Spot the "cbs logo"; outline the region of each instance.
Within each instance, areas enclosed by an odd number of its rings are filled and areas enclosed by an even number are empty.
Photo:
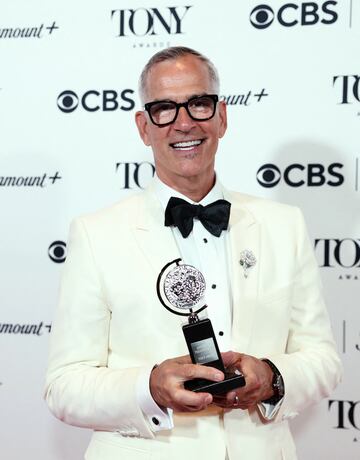
[[[300,24],[303,26],[314,25],[320,22],[327,25],[332,24],[338,20],[338,14],[330,6],[336,7],[338,1],[330,0],[321,4],[321,13],[319,13],[320,6],[314,2],[306,2],[298,4],[292,3],[283,4],[276,13],[270,6],[263,4],[257,6],[250,12],[250,21],[253,26],[258,29],[264,29],[269,27],[275,19],[284,27],[292,27]]]
[[[58,263],[62,263],[65,261],[66,257],[66,243],[58,240],[51,243],[48,249],[48,253],[49,257],[53,262]]]
[[[76,110],[79,105],[79,103],[84,110],[91,112],[95,112],[100,110],[105,111],[114,111],[119,109],[125,111],[129,111],[133,109],[135,105],[135,103],[132,97],[129,96],[135,92],[131,89],[124,89],[119,93],[113,90],[104,90],[101,92],[94,90],[86,91],[80,98],[75,92],[70,90],[66,90],[59,94],[57,101],[57,105],[60,110],[65,113],[70,113]]]
[[[283,172],[275,165],[269,163],[260,167],[257,172],[257,180],[260,185],[266,188],[270,188],[274,187],[280,183],[282,178],[289,187],[298,187],[302,186],[317,187],[322,186],[326,184],[330,186],[338,186],[342,185],[344,181],[344,176],[338,171],[343,168],[343,164],[337,163],[330,164],[327,168],[323,165],[318,163],[313,163],[306,165],[296,163],[286,167]]]

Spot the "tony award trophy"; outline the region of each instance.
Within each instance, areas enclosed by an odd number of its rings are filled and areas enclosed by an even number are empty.
[[[182,326],[183,331],[190,355],[193,363],[214,367],[222,371],[225,375],[225,379],[219,383],[203,379],[195,379],[186,381],[184,385],[185,389],[197,392],[207,392],[213,394],[222,394],[245,385],[245,378],[239,371],[229,372],[225,369],[210,319],[199,319],[198,314],[208,306],[200,304],[204,295],[206,286],[204,277],[201,272],[191,265],[181,264],[181,259],[177,259],[163,266],[157,280],[157,294],[161,303],[166,309],[175,314],[188,317],[188,323]]]

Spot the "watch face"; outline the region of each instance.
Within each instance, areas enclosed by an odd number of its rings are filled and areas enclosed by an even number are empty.
[[[277,374],[275,377],[275,381],[273,385],[275,388],[278,396],[283,396],[284,394],[284,389],[283,380],[280,374]]]

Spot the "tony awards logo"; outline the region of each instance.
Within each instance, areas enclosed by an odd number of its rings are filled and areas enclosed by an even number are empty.
[[[245,385],[245,380],[243,375],[237,371],[229,372],[225,369],[212,326],[211,321],[207,318],[199,320],[198,314],[208,306],[201,303],[204,296],[206,287],[205,280],[201,272],[192,266],[181,263],[181,259],[177,259],[163,266],[157,280],[157,294],[160,301],[165,308],[175,314],[188,317],[188,323],[182,326],[183,332],[193,364],[207,365],[221,370],[225,375],[225,379],[219,383],[203,379],[195,379],[185,382],[185,389],[197,392],[208,392],[212,394],[222,394]]]

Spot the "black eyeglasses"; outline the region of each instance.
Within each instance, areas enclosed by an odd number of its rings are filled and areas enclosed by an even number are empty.
[[[153,124],[162,127],[174,123],[178,115],[180,107],[184,107],[191,118],[196,121],[205,121],[211,119],[215,113],[218,100],[218,96],[213,94],[208,94],[200,96],[194,96],[187,101],[182,103],[177,103],[170,100],[155,101],[144,104],[144,108],[148,113]]]

